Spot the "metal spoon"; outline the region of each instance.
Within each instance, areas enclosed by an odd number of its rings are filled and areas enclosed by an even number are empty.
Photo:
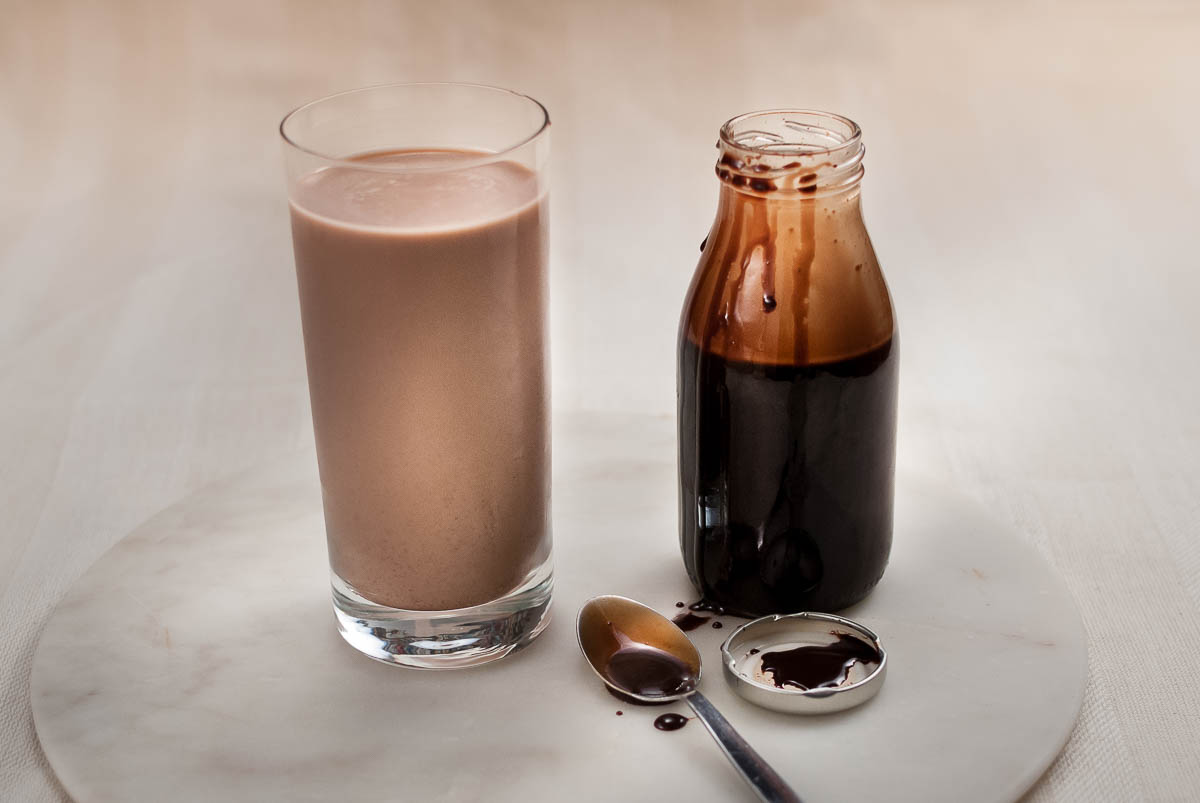
[[[701,672],[700,656],[694,645],[675,624],[649,607],[621,596],[600,596],[587,601],[580,610],[576,627],[580,648],[594,671],[608,687],[639,702],[658,703],[685,700],[760,799],[769,803],[801,803],[800,798],[697,689]]]

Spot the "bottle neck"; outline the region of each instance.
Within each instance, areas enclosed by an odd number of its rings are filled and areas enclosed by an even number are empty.
[[[710,235],[712,246],[705,252],[728,264],[744,267],[761,260],[764,272],[763,311],[773,311],[776,263],[785,263],[806,274],[818,250],[830,255],[844,252],[849,243],[867,241],[860,205],[864,150],[859,126],[846,118],[823,112],[801,111],[756,112],[731,119],[721,129],[718,144],[719,153],[715,171],[721,183],[716,221]],[[860,262],[846,260],[831,260],[828,270],[842,261],[851,269]]]
[[[719,192],[716,220],[716,227],[738,224],[751,219],[769,221],[771,230],[776,234],[785,230],[811,226],[810,222],[814,217],[822,215],[841,217],[845,224],[862,223],[861,196],[858,186],[849,187],[839,192],[800,197],[781,197],[771,194],[747,192],[742,188],[723,182]]]
[[[719,154],[715,172],[723,185],[749,197],[782,202],[856,194],[864,173],[863,162],[865,152],[859,127],[849,119],[823,112],[801,111],[755,112],[734,118],[722,127],[718,144]]]

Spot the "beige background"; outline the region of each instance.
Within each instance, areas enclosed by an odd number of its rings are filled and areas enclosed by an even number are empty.
[[[150,514],[207,482],[305,444],[311,437],[276,124],[291,106],[335,89],[394,80],[471,80],[516,87],[543,100],[554,118],[553,334],[556,406],[673,414],[675,326],[684,290],[715,207],[714,140],[723,119],[749,109],[795,104],[840,111],[863,124],[868,149],[865,200],[869,226],[891,284],[903,333],[901,449],[1029,535],[1073,589],[1090,635],[1091,677],[1080,723],[1066,751],[1031,795],[1031,800],[1188,800],[1200,795],[1200,691],[1186,662],[1200,638],[1200,388],[1195,355],[1200,274],[1195,254],[1200,155],[1194,144],[1200,93],[1200,8],[1193,5],[850,3],[219,3],[3,2],[0,29],[0,799],[57,800],[63,796],[37,748],[28,709],[28,673],[39,626],[74,579],[103,551]]]

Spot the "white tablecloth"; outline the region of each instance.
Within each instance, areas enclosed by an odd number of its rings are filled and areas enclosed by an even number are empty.
[[[221,3],[5,3],[0,28],[0,799],[47,801],[64,797],[38,748],[28,705],[28,675],[39,628],[69,585],[107,548],[150,514],[211,480],[297,448],[311,437],[276,124],[292,105],[339,88],[397,80],[471,80],[520,88],[546,102],[554,121],[553,280],[554,393],[558,408],[674,413],[674,333],[683,294],[715,207],[714,142],[722,120],[746,110],[786,105],[834,109],[862,123],[868,148],[865,199],[869,225],[893,292],[903,332],[901,448],[908,458],[989,505],[997,516],[1024,531],[1069,583],[1089,633],[1092,674],[1076,734],[1029,799],[1070,801],[1185,800],[1200,797],[1200,692],[1187,662],[1200,638],[1200,438],[1195,215],[1200,201],[1200,152],[1194,146],[1200,91],[1200,9],[1186,5],[1030,4],[690,3]]]

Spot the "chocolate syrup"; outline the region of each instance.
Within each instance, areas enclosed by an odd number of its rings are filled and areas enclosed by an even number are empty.
[[[666,697],[684,694],[695,688],[697,679],[686,664],[667,652],[648,645],[632,643],[624,645],[610,656],[601,671],[613,683],[628,692],[646,697]]]
[[[713,602],[703,598],[686,606],[690,610],[696,612],[704,611],[713,613],[718,616],[724,615],[726,611],[724,607]]]
[[[667,713],[661,715],[654,720],[654,727],[659,730],[664,731],[672,731],[679,730],[687,724],[688,718],[676,713]]]
[[[835,633],[838,641],[827,645],[807,645],[784,650],[762,652],[761,666],[764,673],[770,673],[773,684],[779,688],[792,687],[806,690],[839,686],[846,681],[854,664],[859,662],[865,666],[879,665],[881,656],[874,646],[852,636]]]
[[[712,619],[709,617],[699,616],[689,611],[685,611],[675,616],[672,621],[675,625],[685,632],[689,632],[693,631]]]
[[[681,539],[686,567],[705,598],[738,614],[757,615],[808,610],[837,611],[865,597],[883,575],[891,544],[896,412],[897,352],[893,340],[853,358],[819,365],[769,365],[729,360],[704,352],[686,337],[681,344],[680,366],[697,366],[697,370],[680,370]]]

